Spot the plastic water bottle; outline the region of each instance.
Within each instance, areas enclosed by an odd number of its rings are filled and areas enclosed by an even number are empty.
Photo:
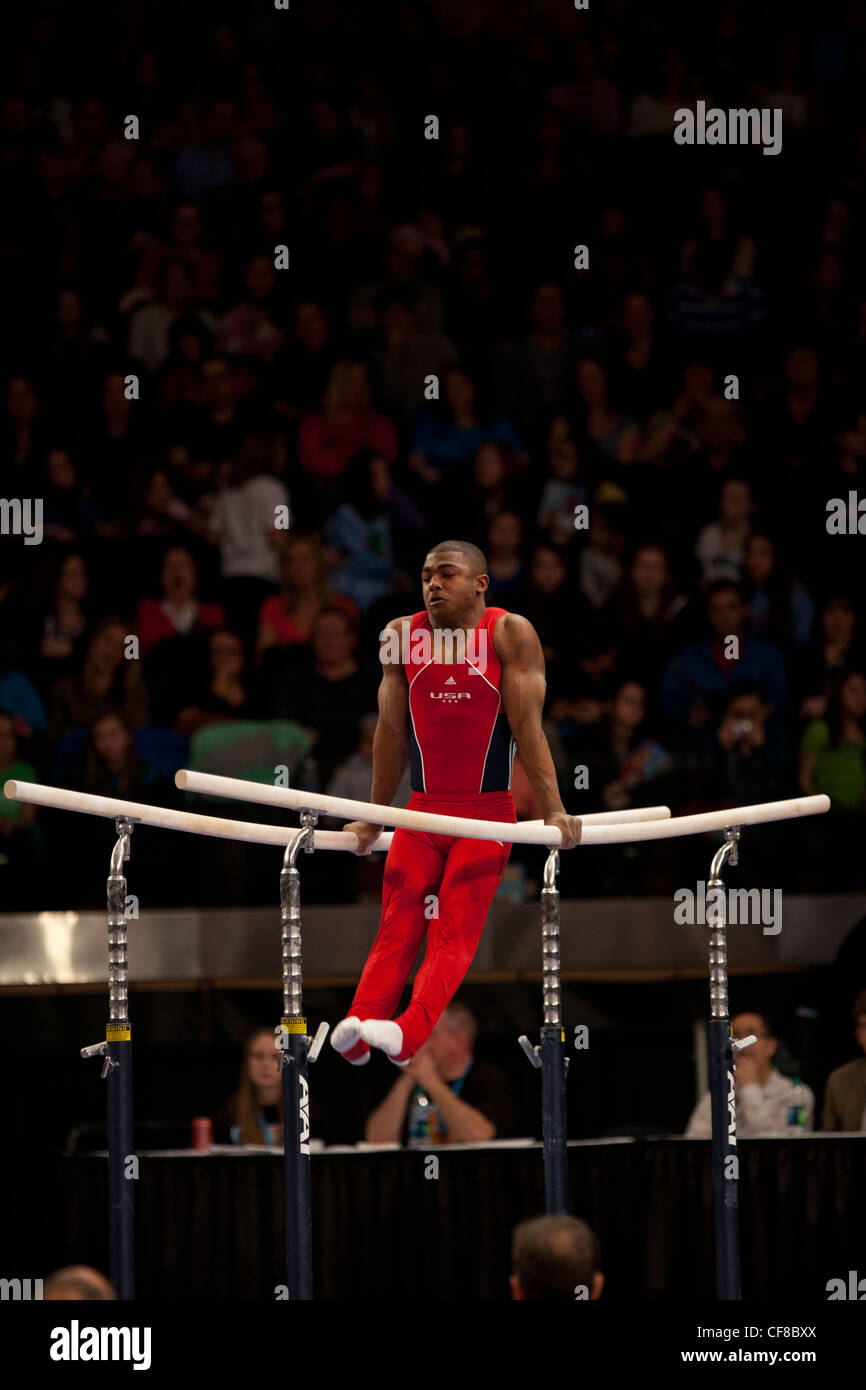
[[[798,1076],[793,1076],[792,1081],[792,1088],[788,1103],[786,1128],[789,1133],[804,1133],[806,1124],[806,1090]]]
[[[416,1087],[411,1096],[408,1114],[408,1132],[407,1145],[411,1148],[422,1148],[428,1146],[429,1142],[430,1110],[430,1103],[426,1094],[420,1087]]]

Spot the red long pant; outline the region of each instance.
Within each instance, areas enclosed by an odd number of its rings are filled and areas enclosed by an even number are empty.
[[[378,931],[348,1014],[361,1019],[391,1019],[426,931],[426,954],[415,980],[411,1001],[404,1013],[395,1020],[403,1031],[404,1044],[400,1060],[412,1057],[429,1036],[438,1019],[458,989],[474,957],[493,897],[501,880],[510,855],[511,845],[397,828],[387,858],[383,881],[383,910]],[[413,792],[408,808],[477,819],[516,822],[516,811],[510,791],[448,798]]]

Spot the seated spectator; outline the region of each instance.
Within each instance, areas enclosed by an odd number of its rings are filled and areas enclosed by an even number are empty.
[[[325,524],[325,538],[337,555],[337,564],[330,577],[333,587],[364,613],[374,601],[397,589],[414,587],[411,579],[399,570],[395,555],[395,536],[399,527],[422,532],[426,526],[424,516],[406,494],[392,483],[389,462],[374,452],[363,451],[353,457],[341,485],[344,500]]]
[[[215,1113],[213,1121],[213,1143],[261,1146],[279,1146],[283,1139],[282,1085],[279,1068],[279,1055],[273,1030],[262,1027],[249,1036],[245,1042],[237,1090]]]
[[[71,730],[89,727],[103,714],[114,713],[122,716],[131,727],[140,727],[147,722],[147,696],[141,677],[141,665],[138,660],[125,660],[127,630],[124,621],[114,617],[106,617],[95,628],[88,641],[80,667],[77,671],[61,677],[55,684],[52,695],[51,729],[54,738]],[[0,679],[0,701],[3,695]]]
[[[764,296],[758,286],[744,275],[731,272],[731,253],[726,241],[703,240],[696,248],[692,270],[672,287],[668,296],[668,321],[677,336],[677,349],[690,352],[697,343],[705,350],[713,350],[721,360],[730,343],[741,337],[747,349],[766,315]]]
[[[574,374],[576,392],[578,442],[596,459],[599,467],[607,467],[611,464],[630,464],[636,460],[640,434],[637,424],[628,416],[612,408],[609,402],[607,375],[604,367],[598,359],[586,356],[577,363]]]
[[[219,604],[201,603],[197,595],[199,580],[196,564],[191,552],[183,546],[173,546],[165,552],[161,572],[162,599],[146,598],[139,603],[135,626],[139,639],[141,656],[145,656],[155,644],[178,635],[185,635],[225,625],[225,616]]]
[[[161,271],[166,262],[173,260],[187,266],[191,279],[191,298],[194,303],[211,303],[219,297],[223,256],[221,251],[207,248],[204,244],[201,211],[195,202],[184,202],[175,206],[171,213],[169,235],[166,240],[152,241],[144,252],[138,267],[137,281],[155,294],[159,288]]]
[[[483,401],[475,384],[460,367],[454,366],[446,371],[440,383],[441,399],[438,408],[425,410],[419,415],[412,441],[409,465],[427,490],[436,488],[451,469],[461,465],[468,465],[481,445],[490,440],[508,445],[514,452],[517,465],[522,468],[528,461],[526,446],[511,421],[498,411],[493,410]]]
[[[800,748],[799,787],[806,795],[823,794],[830,796],[834,810],[863,814],[866,810],[866,675],[858,671],[838,673],[831,685],[825,717],[811,722],[804,733]]]
[[[67,449],[60,448],[49,451],[46,461],[46,486],[44,499],[43,532],[45,537],[65,545],[78,543],[91,537],[95,532],[100,519],[88,496],[89,490],[79,479],[78,471]]]
[[[550,423],[547,438],[547,459],[548,475],[543,484],[536,514],[536,527],[553,547],[563,552],[572,545],[578,533],[575,525],[577,508],[589,504],[591,497],[591,484],[582,475],[582,458],[574,439],[571,426],[565,416],[557,416]]]
[[[648,419],[638,453],[639,462],[669,466],[675,464],[687,465],[700,455],[702,444],[701,427],[706,409],[713,397],[714,387],[714,370],[708,363],[696,360],[686,362],[682,372],[680,393],[669,408],[655,410]]]
[[[398,443],[396,432],[390,420],[374,411],[368,369],[364,363],[344,360],[337,363],[332,372],[321,411],[304,416],[300,423],[297,445],[299,465],[313,476],[322,489],[331,497],[330,485],[345,472],[352,457],[362,449],[375,450],[391,464],[396,460]]]
[[[663,347],[659,341],[652,301],[646,293],[632,292],[625,296],[618,326],[618,334],[613,346],[614,351],[612,372],[615,391],[631,418],[642,422],[655,407],[657,402],[668,396],[668,374]]]
[[[799,712],[802,718],[821,719],[827,711],[828,692],[834,677],[861,664],[865,658],[858,616],[849,595],[840,593],[830,596],[821,607],[819,618],[819,630],[809,647],[802,651],[797,662],[796,683],[801,702]]]
[[[831,1072],[827,1080],[824,1096],[821,1129],[827,1131],[859,1132],[866,1131],[866,1055],[846,1063]],[[860,989],[855,997],[851,1013],[856,1040],[862,1051],[866,1054],[866,990]]]
[[[581,726],[580,735],[582,739],[582,726],[597,724],[601,721],[606,704],[611,700],[616,688],[617,645],[615,636],[594,617],[577,631],[572,651],[558,663],[554,681],[549,685],[549,718],[560,725],[560,732],[564,737],[575,732],[575,726]]]
[[[170,353],[163,366],[161,373],[160,407],[167,413],[167,424],[181,418],[184,411],[203,409],[207,403],[207,391],[203,368],[205,362],[213,353],[213,336],[201,321],[193,315],[176,318],[169,331]]]
[[[378,713],[368,713],[360,719],[357,749],[336,767],[324,790],[327,795],[351,800],[369,801],[371,791],[373,744],[378,718]],[[411,794],[411,776],[408,764],[390,804],[399,807],[405,807]],[[332,822],[342,830],[344,822],[335,817],[323,816],[322,821]]]
[[[552,546],[543,543],[536,546],[532,553],[527,580],[521,599],[520,611],[535,627],[547,665],[549,680],[559,653],[570,644],[571,633],[580,626],[585,614],[579,594],[575,594],[568,582],[568,571],[562,554]]]
[[[579,749],[582,759],[588,766],[592,801],[594,805],[600,797],[605,811],[620,811],[636,804],[647,804],[648,785],[672,771],[673,761],[667,751],[646,732],[647,692],[636,680],[625,680],[616,691],[605,719],[589,731]]]
[[[115,714],[106,714],[95,721],[90,731],[85,755],[81,789],[87,793],[136,801],[149,801],[158,778],[136,751],[132,732],[121,717]]]
[[[709,721],[718,722],[722,713],[720,703],[734,686],[746,681],[755,683],[765,692],[774,719],[784,714],[787,706],[788,690],[784,656],[771,644],[748,636],[746,632],[746,607],[739,587],[721,579],[710,586],[706,595],[706,612],[710,635],[701,642],[686,647],[671,658],[663,673],[660,690],[661,709],[666,718],[693,731],[703,729]]]
[[[36,825],[37,806],[9,800],[2,791],[6,780],[35,783],[38,779],[35,767],[19,755],[15,721],[10,713],[0,709],[0,892],[5,910],[13,910],[29,902],[32,890],[27,880],[38,868],[45,854],[44,838]]]
[[[192,533],[199,532],[204,528],[193,507],[174,494],[167,471],[160,468],[155,470],[134,489],[137,495],[135,534],[144,541],[184,539]]]
[[[270,695],[271,717],[292,719],[318,737],[315,751],[321,784],[325,784],[335,769],[356,747],[359,713],[377,704],[378,676],[372,669],[360,664],[356,655],[358,640],[356,623],[342,607],[326,605],[314,620],[311,652],[300,652],[293,669],[274,682]]]
[[[344,608],[353,618],[357,617],[357,609],[350,599],[334,591],[328,579],[324,552],[318,536],[289,535],[281,557],[281,592],[265,600],[260,609],[256,642],[256,653],[259,660],[269,650],[310,643],[313,623],[324,607],[333,605]]]
[[[572,374],[579,351],[579,337],[566,325],[566,304],[562,285],[549,281],[539,281],[533,289],[529,306],[530,331],[506,353],[502,361],[502,378],[500,398],[515,415],[522,429],[533,429],[540,411],[550,411],[560,404],[572,379]]]
[[[48,722],[40,695],[28,676],[13,663],[13,651],[11,643],[0,643],[0,707],[11,715],[18,735],[25,738],[37,736],[44,732]]]
[[[442,482],[442,499],[444,508],[453,516],[459,511],[463,521],[464,533],[470,535],[483,534],[494,517],[501,511],[525,511],[521,506],[521,497],[525,491],[514,476],[515,466],[512,451],[504,445],[489,440],[479,448],[473,459],[471,476],[468,480],[459,473],[454,473]]]
[[[736,1116],[738,1136],[785,1132],[794,1087],[792,1080],[772,1066],[772,1059],[777,1052],[778,1042],[766,1015],[751,1012],[739,1014],[731,1020],[732,1037],[739,1040],[754,1034],[757,1040],[738,1053],[735,1060]],[[696,1104],[685,1131],[685,1138],[712,1138],[711,1096],[708,1090]],[[804,1128],[812,1131],[814,1114],[814,1094],[808,1086],[803,1085],[806,1112]]]
[[[371,355],[381,378],[383,404],[387,415],[405,424],[423,404],[426,379],[431,375],[441,379],[448,368],[457,362],[457,350],[442,332],[421,332],[415,327],[410,298],[405,291],[389,289],[376,301],[380,327],[371,347]]]
[[[35,634],[39,645],[30,665],[42,686],[49,687],[53,681],[70,669],[76,646],[85,633],[88,623],[88,602],[90,583],[84,559],[79,552],[65,554],[57,568],[48,605]]]
[[[291,420],[298,420],[306,412],[312,412],[324,396],[335,366],[335,352],[330,325],[324,307],[313,299],[304,299],[295,306],[292,325],[288,339],[273,365],[274,388],[276,393],[277,408]]]
[[[419,228],[404,225],[390,231],[387,235],[384,251],[385,276],[382,280],[361,285],[352,291],[347,310],[347,327],[351,334],[363,333],[375,327],[375,307],[384,291],[395,288],[408,294],[416,328],[422,333],[443,331],[443,297],[436,286],[423,279],[424,238]]]
[[[742,572],[745,556],[745,549],[751,529],[751,516],[755,510],[750,486],[744,479],[728,477],[721,485],[717,520],[702,527],[695,544],[694,553],[701,567],[702,579],[705,584],[724,579],[738,581]]]
[[[187,446],[195,463],[206,466],[204,471],[217,470],[227,461],[234,461],[243,446],[245,436],[255,432],[254,410],[248,398],[255,385],[254,377],[238,361],[219,354],[211,354],[203,361],[200,368],[204,400],[202,407],[177,409],[172,442]]]
[[[614,597],[621,583],[623,572],[621,558],[625,549],[626,538],[623,527],[622,508],[616,505],[595,505],[591,508],[587,539],[580,552],[578,566],[580,591],[594,610],[602,610]]]
[[[206,725],[227,720],[241,720],[258,717],[258,699],[251,674],[248,670],[244,645],[238,634],[224,627],[218,627],[209,631],[207,651],[207,672],[189,693],[189,703],[178,711],[174,725],[176,731],[187,737]]]
[[[754,634],[783,648],[801,649],[807,646],[811,638],[815,615],[815,604],[804,586],[785,572],[779,558],[775,541],[765,530],[753,529],[746,543],[743,572],[743,581],[748,610],[749,628]]]
[[[364,1136],[369,1143],[403,1143],[411,1146],[449,1143],[482,1143],[513,1135],[514,1105],[509,1078],[500,1068],[473,1055],[478,1028],[476,1018],[464,1004],[452,1003],[444,1010],[428,1039],[405,1068],[380,1105],[368,1116]]]
[[[678,592],[671,574],[668,551],[661,545],[645,542],[638,545],[624,574],[622,587],[602,616],[603,620],[609,620],[619,635],[619,661],[623,671],[640,675],[646,685],[648,697],[653,700],[662,668],[676,644],[676,635],[680,625],[676,621],[686,605],[686,599]]]
[[[673,126],[676,112],[700,95],[699,78],[691,72],[684,52],[669,44],[664,49],[651,73],[655,80],[652,86],[641,87],[631,101],[626,118],[626,133],[630,139],[651,139],[655,137],[667,141]]]
[[[285,336],[275,317],[278,312],[276,301],[277,275],[272,256],[256,255],[247,262],[243,277],[243,291],[240,299],[225,315],[220,324],[217,337],[219,350],[229,356],[242,356],[270,364],[282,347]]]
[[[572,1304],[576,1301],[597,1301],[601,1297],[604,1283],[600,1244],[595,1234],[586,1222],[567,1214],[540,1216],[520,1223],[515,1229],[512,1241],[512,1271],[509,1280],[512,1301],[555,1301]]]
[[[290,520],[288,490],[275,474],[285,465],[285,449],[279,437],[252,433],[245,437],[237,457],[229,469],[226,484],[217,495],[210,523],[218,538],[225,605],[230,624],[252,650],[259,608],[276,591],[280,575],[280,552],[285,541],[287,526],[280,521]]]
[[[159,270],[159,288],[157,297],[136,307],[130,319],[127,342],[129,354],[148,372],[157,372],[167,361],[171,349],[170,334],[171,327],[180,317],[197,317],[210,332],[215,329],[215,320],[209,312],[195,307],[192,278],[188,268],[182,261],[166,259]]]
[[[38,808],[33,805],[8,800],[3,792],[4,783],[8,780],[36,783],[38,779],[35,767],[28,761],[19,757],[19,745],[15,719],[8,711],[0,709],[0,836],[9,837],[17,830],[34,824]]]
[[[524,528],[522,518],[513,512],[501,512],[488,524],[485,547],[488,561],[489,583],[487,593],[487,605],[507,607],[521,594],[526,576],[526,568],[522,553]]]
[[[785,776],[788,748],[778,725],[768,724],[770,707],[759,686],[744,684],[728,698],[722,721],[715,733],[714,746],[707,759],[704,785],[711,790],[713,803],[738,806],[784,798],[790,790]]]

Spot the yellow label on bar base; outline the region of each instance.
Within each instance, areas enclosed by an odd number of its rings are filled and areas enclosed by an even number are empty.
[[[131,1041],[131,1026],[122,1024],[108,1024],[106,1027],[106,1042]]]
[[[306,1017],[298,1018],[281,1018],[281,1032],[285,1034],[306,1034]]]

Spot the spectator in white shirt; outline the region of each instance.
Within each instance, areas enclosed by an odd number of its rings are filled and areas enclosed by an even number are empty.
[[[737,1054],[735,1061],[737,1136],[784,1132],[787,1125],[787,1114],[793,1090],[793,1082],[771,1065],[778,1042],[766,1017],[756,1013],[742,1013],[732,1018],[732,1035],[736,1040],[755,1034],[757,1041]],[[711,1099],[708,1091],[703,1095],[694,1108],[684,1135],[690,1138],[711,1138]],[[815,1096],[810,1088],[802,1085],[805,1096],[805,1130],[813,1130]]]
[[[210,520],[210,528],[216,535],[220,556],[220,568],[230,626],[245,640],[248,651],[252,649],[259,609],[263,601],[277,592],[280,576],[280,555],[291,520],[288,490],[276,474],[285,469],[286,455],[284,442],[277,436],[250,434],[245,437],[223,488],[217,495]]]

